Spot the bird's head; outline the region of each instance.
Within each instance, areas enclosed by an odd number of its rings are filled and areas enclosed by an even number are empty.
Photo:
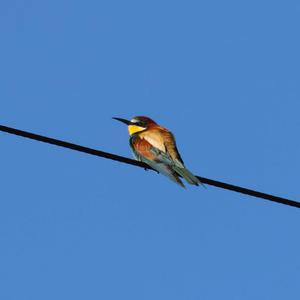
[[[132,118],[130,121],[125,119],[114,117],[113,119],[117,120],[124,123],[128,125],[128,129],[130,136],[136,133],[141,132],[147,129],[152,125],[153,125],[157,124],[151,119],[147,117],[143,116],[139,116]]]

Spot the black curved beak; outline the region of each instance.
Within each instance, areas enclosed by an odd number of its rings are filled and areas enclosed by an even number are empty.
[[[132,123],[132,122],[122,118],[115,117],[111,118],[119,121],[128,125],[131,125],[135,123]]]

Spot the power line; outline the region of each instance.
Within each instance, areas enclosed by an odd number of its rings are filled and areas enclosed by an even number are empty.
[[[132,165],[146,169],[153,170],[151,167],[142,162],[134,160],[129,158],[106,152],[86,147],[79,145],[56,139],[44,136],[21,130],[1,125],[0,126],[0,131],[8,133],[50,144],[67,148],[81,152],[105,158]],[[300,208],[300,202],[260,192],[253,190],[230,184],[210,179],[203,177],[197,176],[201,181],[203,183],[217,187],[241,193],[255,197],[260,198],[279,203],[295,207]]]

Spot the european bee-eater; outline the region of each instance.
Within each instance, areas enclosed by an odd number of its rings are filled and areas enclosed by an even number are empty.
[[[184,188],[184,185],[180,178],[181,175],[189,184],[196,185],[201,184],[200,180],[195,176],[185,167],[182,159],[177,149],[175,139],[172,133],[167,129],[157,124],[156,122],[149,118],[144,116],[138,116],[140,117],[135,117],[129,121],[121,118],[112,118],[128,125],[128,129],[130,137],[130,145],[136,159],[145,163],[160,173],[165,175]]]

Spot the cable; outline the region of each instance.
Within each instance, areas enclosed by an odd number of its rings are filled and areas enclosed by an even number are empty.
[[[142,162],[138,161],[114,154],[90,148],[79,145],[48,137],[17,129],[1,125],[0,126],[0,131],[43,142],[58,146],[97,156],[105,158],[132,165],[146,169],[153,170],[151,167]],[[253,190],[230,184],[210,179],[203,177],[197,176],[201,181],[203,183],[217,187],[249,195],[255,197],[295,207],[300,208],[300,202],[260,192]]]

